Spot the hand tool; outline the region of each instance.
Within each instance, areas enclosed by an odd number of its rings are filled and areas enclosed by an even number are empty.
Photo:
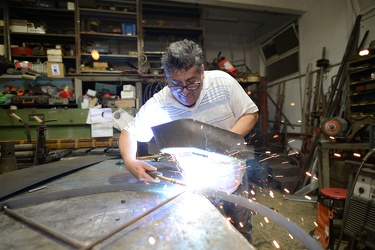
[[[184,186],[186,186],[186,183],[182,181],[175,179],[166,177],[165,178],[161,172],[155,171],[146,170],[146,173],[150,175],[151,177],[155,179],[159,179],[164,181],[169,182],[173,184],[178,184]]]

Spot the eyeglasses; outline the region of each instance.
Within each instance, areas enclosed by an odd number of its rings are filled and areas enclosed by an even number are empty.
[[[182,92],[185,88],[190,91],[193,91],[198,89],[201,83],[201,81],[195,81],[197,82],[192,82],[184,86],[178,86],[168,85],[169,89],[173,92]]]

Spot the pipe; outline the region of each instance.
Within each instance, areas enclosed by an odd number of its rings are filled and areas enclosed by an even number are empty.
[[[313,250],[323,250],[322,246],[314,239],[304,231],[292,222],[288,221],[285,217],[278,213],[250,199],[247,199],[237,195],[229,194],[225,192],[212,190],[207,189],[200,192],[201,194],[212,197],[217,197],[223,200],[236,204],[240,205],[264,216],[270,219],[277,224],[285,229],[303,243],[306,249]]]

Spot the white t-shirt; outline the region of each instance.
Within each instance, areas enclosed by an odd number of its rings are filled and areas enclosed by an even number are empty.
[[[230,130],[242,115],[257,112],[258,108],[251,99],[245,92],[240,84],[231,76],[227,73],[219,70],[213,70],[211,71],[205,71],[202,90],[199,98],[194,106],[190,108],[179,103],[173,96],[168,87],[165,87],[151,98],[144,104],[136,115],[135,119],[124,128],[135,135],[137,140],[141,142],[149,142],[153,136],[151,127],[180,119],[190,118],[199,121],[216,126],[223,129]]]

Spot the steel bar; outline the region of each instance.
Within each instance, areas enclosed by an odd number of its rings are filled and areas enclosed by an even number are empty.
[[[161,203],[151,209],[140,215],[134,218],[118,228],[114,229],[113,231],[108,233],[109,234],[104,235],[96,240],[80,248],[82,250],[86,250],[91,249],[95,246],[106,240],[112,236],[117,233],[136,222],[143,218],[154,211],[173,200],[178,197],[186,191],[186,190],[183,191],[173,196]]]
[[[76,248],[81,248],[85,245],[84,244],[68,236],[58,232],[50,228],[22,215],[13,210],[9,209],[8,207],[4,207],[4,212],[8,215],[33,227],[55,238],[72,246]]]

